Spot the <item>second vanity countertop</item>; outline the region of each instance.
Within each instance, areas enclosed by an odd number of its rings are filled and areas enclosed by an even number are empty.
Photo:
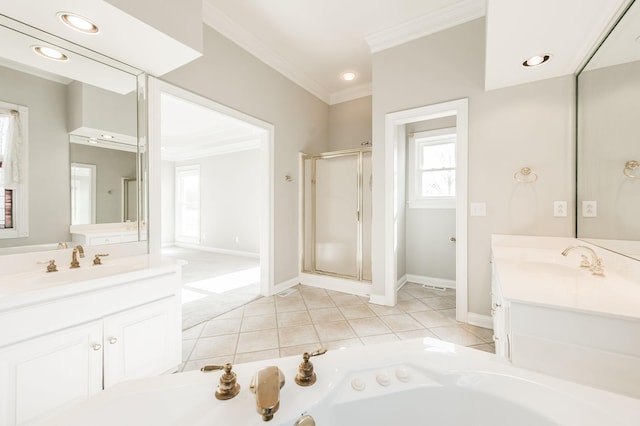
[[[593,313],[609,316],[640,319],[640,285],[639,262],[601,249],[576,239],[569,238],[492,235],[492,258],[494,275],[500,286],[503,298],[507,300],[539,305],[548,305],[570,310]],[[588,269],[580,268],[580,254],[590,254],[582,250],[574,250],[566,258],[560,254],[566,247],[582,245],[592,248],[603,260],[605,276],[594,276]]]

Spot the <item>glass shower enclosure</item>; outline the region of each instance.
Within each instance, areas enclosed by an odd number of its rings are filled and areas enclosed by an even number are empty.
[[[371,189],[372,181],[371,148],[331,152],[314,155],[302,154],[303,192],[302,200],[303,234],[303,243],[302,266],[303,272],[337,277],[366,282],[371,282]]]

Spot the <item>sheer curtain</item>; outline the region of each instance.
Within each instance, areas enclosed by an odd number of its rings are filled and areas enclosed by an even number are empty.
[[[22,169],[21,167],[24,150],[20,117],[19,112],[15,110],[7,109],[0,109],[0,133],[2,144],[0,155],[0,160],[2,172],[0,174],[0,188],[9,189],[15,189],[22,179]]]

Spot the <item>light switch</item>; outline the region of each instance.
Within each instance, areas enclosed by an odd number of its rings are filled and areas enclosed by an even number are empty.
[[[597,202],[595,201],[583,201],[582,204],[582,216],[585,217],[597,217]]]
[[[477,202],[473,203],[474,202],[470,203],[470,216],[475,216],[477,217],[486,216],[486,203],[482,202]]]
[[[554,201],[554,206],[553,204],[554,212],[554,216],[557,217],[567,217],[567,202],[565,201]]]

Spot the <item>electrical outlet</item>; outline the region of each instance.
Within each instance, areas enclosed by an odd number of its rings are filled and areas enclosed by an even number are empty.
[[[486,203],[482,202],[477,202],[473,203],[470,203],[470,216],[474,216],[479,217],[486,216]]]
[[[554,217],[567,217],[567,202],[565,201],[554,201],[553,209],[554,213]]]
[[[597,217],[597,202],[595,201],[583,201],[582,204],[582,217]]]

